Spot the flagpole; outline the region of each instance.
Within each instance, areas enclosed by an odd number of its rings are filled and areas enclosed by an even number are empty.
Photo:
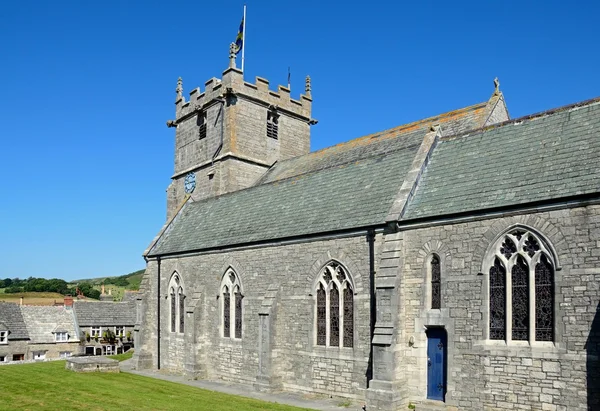
[[[243,19],[244,25],[243,23],[242,43],[242,48],[241,67],[241,71],[244,72],[244,56],[246,44],[245,41],[246,23],[247,25],[246,18],[246,4],[244,4],[243,15]]]

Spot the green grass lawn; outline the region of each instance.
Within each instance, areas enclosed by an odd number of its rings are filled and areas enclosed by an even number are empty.
[[[131,349],[125,353],[121,354],[113,355],[107,357],[113,359],[120,361],[120,362],[128,359],[132,358],[134,350],[132,349]]]
[[[43,363],[0,366],[0,410],[7,410],[175,410],[246,411],[261,410],[284,411],[299,411],[303,409],[204,390],[189,386],[126,373],[76,373],[65,369],[65,361],[56,361]]]

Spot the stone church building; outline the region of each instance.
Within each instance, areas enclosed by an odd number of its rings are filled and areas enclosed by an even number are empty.
[[[186,374],[194,378],[223,379],[265,390],[283,390],[350,398],[365,403],[368,410],[600,410],[600,160],[600,98],[512,120],[497,84],[488,101],[377,133],[310,153],[311,101],[310,78],[300,99],[292,99],[288,88],[271,91],[267,79],[245,82],[232,57],[221,79],[211,79],[184,97],[181,80],[177,87],[175,118],[166,123],[175,129],[175,169],[167,194],[168,214],[166,224],[144,254],[147,261],[136,327],[136,367]]]

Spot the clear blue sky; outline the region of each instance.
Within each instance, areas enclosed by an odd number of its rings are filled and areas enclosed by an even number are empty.
[[[173,170],[174,130],[166,128],[165,121],[174,117],[176,77],[183,76],[185,94],[214,76],[218,78],[227,66],[228,44],[234,40],[242,13],[243,1],[22,1],[3,2],[0,9],[0,278],[36,276],[70,279],[122,274],[145,267],[141,254],[165,222],[166,188]],[[248,1],[245,80],[253,81],[256,75],[270,79],[272,88],[286,83],[288,65],[292,73],[292,96],[299,96],[306,73],[313,79],[313,115],[320,123],[312,128],[313,150],[425,117],[487,100],[493,91],[493,77],[499,76],[512,118],[599,96],[599,2],[540,1],[536,2],[380,2],[264,1]]]

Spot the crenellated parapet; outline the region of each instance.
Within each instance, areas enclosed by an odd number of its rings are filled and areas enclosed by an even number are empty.
[[[269,109],[277,111],[303,120],[314,125],[315,121],[311,117],[312,102],[310,82],[311,78],[307,77],[306,94],[301,94],[299,99],[292,98],[290,89],[280,84],[276,91],[269,89],[269,80],[257,76],[254,83],[243,81],[243,74],[238,68],[229,68],[224,71],[222,79],[212,78],[205,83],[203,91],[199,86],[192,90],[187,101],[183,95],[183,90],[181,77],[178,81],[176,103],[176,119],[168,121],[167,125],[171,127],[175,126],[182,121],[213,104],[232,98],[237,99],[245,99]]]

